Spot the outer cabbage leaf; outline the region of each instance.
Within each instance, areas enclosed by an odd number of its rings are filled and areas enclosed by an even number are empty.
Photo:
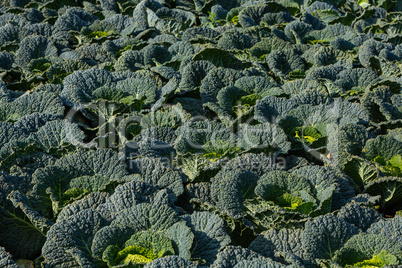
[[[378,57],[378,56],[383,49],[393,50],[393,45],[380,42],[373,39],[369,39],[363,43],[359,49],[359,59],[363,66],[367,68],[371,68],[371,59],[374,58]]]
[[[73,168],[74,172],[80,175],[103,175],[108,176],[111,178],[119,178],[127,174],[125,163],[120,160],[120,155],[112,150],[108,149],[89,150],[87,151],[80,149],[75,154],[71,154],[59,159],[55,164],[55,166]]]
[[[144,101],[144,104],[149,104],[154,102],[156,98],[157,85],[153,79],[146,77],[140,77],[138,78],[130,78],[123,80],[117,82],[116,87],[118,90],[131,96],[136,100],[140,100]]]
[[[190,261],[177,256],[165,256],[167,257],[159,258],[145,265],[144,268],[180,268],[184,267],[189,268],[195,268],[198,266],[197,265]]]
[[[194,243],[195,235],[193,234],[191,229],[183,222],[178,222],[165,231],[166,237],[170,239],[172,242],[174,249],[175,253],[182,258],[186,259],[186,260],[190,259],[193,253],[191,252],[192,244]]]
[[[13,54],[6,51],[2,51],[4,52],[0,52],[0,61],[1,59],[0,68],[2,70],[7,70],[11,69],[14,61],[14,56]]]
[[[139,181],[141,179],[135,175],[125,176],[129,182],[123,184],[116,187],[114,193],[103,203],[98,205],[97,210],[101,212],[104,217],[111,220],[116,218],[117,215],[123,210],[130,208],[135,205],[142,203],[149,203],[170,205],[174,202],[165,194],[165,190],[158,191],[158,189],[146,183]],[[80,200],[72,204],[72,206],[76,203],[79,207],[81,204]],[[69,208],[64,210],[69,213]],[[159,200],[162,195],[163,200]],[[63,210],[61,214],[65,211]]]
[[[235,268],[261,268],[276,268],[287,267],[287,266],[281,263],[277,262],[273,262],[273,261],[269,259],[263,260],[265,259],[260,259],[256,260],[243,260],[237,263],[234,267]]]
[[[283,51],[279,51],[275,50],[267,56],[266,61],[270,69],[275,75],[279,76],[283,76],[287,77],[291,72],[296,70],[305,71],[305,66],[304,62],[301,57],[292,50]]]
[[[350,94],[355,94],[360,92],[364,92],[368,86],[375,84],[379,80],[377,75],[372,71],[368,69],[360,68],[355,69],[346,69],[342,71],[337,75],[337,79],[335,82],[335,84],[347,91],[350,91]]]
[[[333,127],[341,127],[346,124],[355,123],[366,123],[369,121],[369,117],[366,111],[358,104],[352,104],[341,100],[335,102],[331,105],[321,105],[317,106],[307,105],[300,105],[299,107],[288,112],[284,120],[281,118],[279,123],[289,135],[291,130],[298,126],[311,126],[320,132],[322,136],[328,136]],[[353,115],[350,111],[356,112]]]
[[[230,246],[228,246],[217,255],[217,259],[211,266],[212,268],[216,268],[220,267],[225,268],[233,268],[240,262],[245,260],[256,261],[260,259],[265,260],[266,260],[266,258],[251,250],[240,247]]]
[[[76,71],[69,75],[64,79],[64,88],[61,95],[76,103],[81,104],[89,102],[93,99],[92,93],[98,88],[105,85],[113,81],[113,77],[108,71],[101,69],[92,68],[92,69],[80,71]]]
[[[293,21],[286,25],[284,32],[288,40],[295,44],[299,44],[302,43],[302,38],[312,31],[314,29],[311,25],[301,21]]]
[[[170,157],[176,154],[174,149],[169,143],[157,140],[155,140],[151,138],[142,138],[138,145],[139,145],[139,152],[142,157]]]
[[[64,115],[64,106],[62,101],[60,97],[53,93],[45,92],[36,92],[29,94],[25,94],[11,102],[6,102],[0,103],[0,117],[1,121],[5,121],[14,122],[25,116],[35,113],[51,114],[60,117]]]
[[[170,53],[168,49],[163,46],[154,44],[152,44],[148,46],[142,49],[142,50],[144,57],[144,62],[143,64],[147,67],[154,66],[166,63],[172,60],[172,53]]]
[[[366,91],[363,96],[361,101],[363,105],[369,112],[373,122],[378,123],[385,121],[397,120],[402,118],[402,114],[399,110],[400,105],[398,99],[398,95],[392,93],[392,88],[386,85],[381,86],[381,85],[370,91]]]
[[[80,31],[83,27],[88,26],[95,21],[96,17],[89,12],[81,8],[71,7],[66,10],[65,14],[58,17],[54,24],[53,29],[53,35],[64,37],[68,34],[69,31]]]
[[[189,28],[183,33],[182,38],[183,41],[195,41],[199,39],[213,40],[218,37],[220,33],[213,29],[206,27],[191,27],[193,28]]]
[[[217,46],[222,49],[226,50],[231,51],[238,49],[239,50],[243,50],[251,47],[259,40],[256,38],[250,38],[250,35],[249,35],[244,31],[237,28],[229,30],[228,30],[224,32],[222,36],[219,40]]]
[[[245,171],[222,171],[215,176],[212,180],[211,189],[211,194],[212,198],[216,203],[217,208],[223,213],[227,214],[234,219],[238,219],[245,214],[245,209],[243,202],[247,199],[254,197],[254,188],[256,187],[259,177],[253,173],[249,171],[243,170]]]
[[[140,174],[143,181],[155,187],[162,188],[167,188],[177,197],[182,194],[184,190],[183,186],[184,178],[182,174],[175,170],[170,168],[163,160],[164,159],[154,157],[152,158],[148,157],[144,157],[137,160],[130,160],[129,167],[132,171],[134,173]]]
[[[382,219],[376,223],[370,226],[370,227],[367,231],[368,234],[380,234],[387,237],[393,241],[401,245],[402,241],[402,227],[401,229],[402,221],[402,217],[400,216],[395,216],[394,218],[390,219]]]
[[[303,38],[307,41],[319,40],[322,41],[329,42],[335,39],[336,38],[342,38],[346,40],[350,40],[355,37],[355,33],[351,28],[346,26],[339,23],[339,24],[328,25],[328,26],[321,30],[316,30],[311,32],[306,36]]]
[[[12,143],[17,141],[27,136],[24,132],[19,129],[14,127],[13,124],[6,122],[0,122],[0,144],[2,148],[6,147],[5,145],[11,142]]]
[[[271,152],[273,156],[280,154],[287,154],[291,147],[290,143],[287,139],[285,132],[280,128],[276,125],[268,123],[264,123],[259,125],[253,126],[246,124],[240,124],[239,140],[240,146],[249,150],[254,151],[258,151]]]
[[[72,146],[76,146],[83,143],[84,137],[85,139],[85,134],[80,130],[78,126],[67,121],[58,120],[56,121],[51,121],[47,123],[43,126],[39,128],[37,132],[31,134],[29,138],[35,142],[37,149],[41,149],[48,153],[58,154],[59,152],[68,151]]]
[[[194,55],[193,60],[196,61],[201,60],[205,60],[209,61],[216,67],[220,67],[236,69],[240,69],[244,68],[242,62],[232,55],[230,52],[223,50],[215,48],[205,48],[205,49]]]
[[[167,127],[175,129],[182,125],[189,120],[190,116],[182,107],[179,103],[175,105],[167,105],[158,110],[154,111],[153,110],[149,113],[143,116],[141,120],[141,125],[143,128],[156,127]]]
[[[255,117],[257,121],[264,122],[271,122],[276,119],[277,116],[285,114],[291,110],[296,107],[296,103],[290,100],[276,97],[272,96],[267,96],[261,100],[257,100],[255,108]]]
[[[214,65],[210,61],[204,60],[199,60],[197,61],[192,61],[187,64],[183,69],[181,73],[182,77],[179,87],[176,91],[178,93],[184,93],[197,90],[201,85],[202,80],[206,76],[208,72],[214,68]]]
[[[365,231],[373,224],[381,219],[380,213],[374,209],[352,201],[343,207],[341,209],[336,216],[341,219],[349,223],[354,225],[363,231]]]
[[[175,144],[175,148],[179,154],[184,154],[188,152],[196,153],[197,152],[203,152],[203,146],[209,142],[217,145],[221,141],[234,141],[234,136],[230,132],[230,130],[223,124],[218,122],[212,121],[194,121],[192,122],[188,122],[176,130],[177,138]]]
[[[238,19],[239,19],[239,24],[244,28],[260,25],[259,24],[263,16],[267,13],[271,12],[271,10],[268,5],[252,5],[254,6],[249,6],[240,11]]]
[[[202,49],[194,45],[187,41],[177,41],[179,42],[175,42],[169,47],[168,51],[172,54],[172,61],[181,61],[180,67],[179,70],[182,71],[184,66],[195,53],[201,50]]]
[[[200,89],[201,100],[205,103],[210,101],[215,102],[219,90],[227,86],[233,86],[235,81],[240,78],[244,76],[244,74],[237,70],[229,68],[218,67],[213,69],[214,70],[209,71],[202,81]]]
[[[363,118],[368,122],[368,115],[364,115],[364,111],[360,111],[361,109],[359,105],[350,105],[350,103],[339,100],[335,100],[335,102],[330,98],[315,91],[310,90],[318,87],[317,83],[311,83],[311,80],[304,83],[292,83],[291,87],[304,87],[306,92],[298,94],[294,94],[290,99],[268,96],[261,100],[257,100],[255,108],[255,119],[263,123],[266,122],[274,122],[280,115],[283,117],[296,107],[306,104],[311,107],[328,105],[334,115],[348,112],[352,107],[356,112],[358,114],[362,114]],[[286,83],[283,87],[285,91],[289,90],[284,87],[290,83]]]
[[[402,154],[402,143],[395,139],[389,136],[379,136],[375,138],[367,140],[366,144],[362,150],[362,156],[368,160],[377,162],[381,164],[377,157],[382,157],[384,162],[390,161],[393,156],[400,154]]]
[[[228,159],[225,157],[221,159],[217,159],[211,162],[211,160],[199,154],[191,155],[193,154],[186,154],[182,156],[180,156],[176,159],[176,163],[178,164],[182,171],[187,177],[187,180],[191,182],[196,181],[208,181],[212,177],[214,177],[218,173],[222,166]]]
[[[199,258],[205,260],[206,265],[212,264],[214,262],[219,251],[228,244],[230,243],[230,236],[226,232],[224,222],[220,217],[209,212],[195,212],[188,216],[183,217],[194,234],[196,243],[193,246],[192,250],[191,250],[193,258]]]
[[[57,217],[57,222],[64,220],[66,220],[72,216],[86,209],[96,209],[107,201],[110,194],[106,192],[95,192],[88,195],[87,195],[83,198],[72,203],[64,207]]]
[[[283,228],[279,230],[271,229],[267,231],[263,232],[250,244],[249,249],[254,251],[266,257],[275,259],[275,253],[282,252],[290,253],[300,257],[301,259],[303,256],[303,250],[301,246],[301,237],[302,229],[291,229]]]
[[[194,183],[186,185],[186,187],[184,197],[191,202],[204,203],[212,203],[211,194],[211,184],[208,182],[202,182],[200,183]],[[194,208],[191,203],[191,205],[183,205],[183,209],[187,211],[194,211]]]
[[[245,209],[245,214],[244,218],[248,221],[253,223],[260,230],[268,230],[272,228],[301,228],[308,219],[309,221],[309,216],[297,211],[292,211],[277,205],[271,201],[267,201],[260,197],[255,197],[257,198],[248,199],[243,202]],[[286,195],[283,199],[282,203],[288,203],[289,205],[293,203],[298,204],[303,203],[298,200],[294,201],[294,197],[290,195]],[[305,206],[303,206],[303,210],[311,211],[311,204],[309,203]]]
[[[275,50],[289,50],[293,48],[293,44],[282,39],[276,36],[271,36],[273,37],[269,37],[263,38],[252,47],[249,49],[249,53],[253,56],[257,58],[261,58]]]
[[[62,83],[65,77],[75,71],[89,69],[90,67],[88,64],[83,61],[79,60],[66,60],[59,63],[52,64],[46,72],[46,75],[49,80],[53,83]]]
[[[352,155],[359,155],[369,137],[369,133],[366,131],[365,127],[360,125],[354,124],[347,124],[340,127],[339,132],[335,135],[333,135],[329,138],[327,148],[330,154],[332,161],[341,167],[343,167],[349,162],[348,158]],[[345,167],[344,170],[352,179],[355,175],[355,174],[347,172]]]
[[[91,209],[86,209],[67,219],[59,222],[52,226],[47,235],[47,240],[42,250],[44,261],[47,265],[55,267],[81,267],[84,265],[93,266],[93,252],[90,247],[96,237],[94,237],[98,231],[109,224],[99,213]]]
[[[141,51],[134,51],[128,50],[130,51],[125,51],[117,60],[114,65],[114,69],[117,71],[125,71],[129,70],[134,72],[144,67],[144,53]]]
[[[16,63],[22,67],[26,67],[31,60],[36,59],[43,57],[47,57],[58,56],[58,51],[57,49],[51,40],[43,36],[28,36],[21,41],[20,46],[16,54]]]
[[[257,154],[253,153],[246,153],[238,156],[226,162],[226,163],[222,170],[227,171],[248,170],[254,173],[259,176],[261,176],[266,173],[273,170],[280,169],[286,169],[286,163],[280,162],[276,163],[276,159],[268,156],[264,153]]]
[[[175,133],[175,130],[169,127],[163,127],[155,126],[157,127],[153,127],[147,128],[142,130],[140,134],[141,139],[145,139],[145,137],[150,137],[148,138],[152,139],[168,143],[172,145],[173,145],[177,137]]]
[[[316,259],[333,259],[337,250],[343,247],[346,242],[354,235],[359,233],[359,229],[353,225],[352,225],[342,220],[333,215],[330,214],[318,217],[311,222],[307,222],[301,236],[301,244],[305,253],[304,258],[314,263]]]
[[[159,31],[166,33],[171,33],[175,34],[187,28],[192,27],[195,23],[196,18],[194,14],[190,12],[179,9],[175,9],[161,8],[154,14],[160,19],[156,21],[155,26]]]
[[[28,199],[18,192],[26,193],[30,187],[28,178],[21,176],[14,176],[3,173],[0,177],[0,245],[4,247],[17,258],[21,258],[32,259],[40,255],[41,249],[46,239],[46,232],[51,225],[51,223],[39,215],[36,211],[32,210],[31,205]],[[9,200],[5,199],[9,196]]]
[[[336,65],[347,66],[352,65],[353,59],[353,54],[351,55],[335,49],[331,47],[323,47],[313,46],[303,54],[303,59],[310,63],[316,65],[313,67],[318,67],[325,66],[333,64]]]
[[[94,23],[90,25],[89,29],[92,30],[92,36],[94,32],[98,32],[115,33],[122,35],[128,35],[132,33],[134,29],[134,19],[128,16],[127,16],[120,14],[115,14],[115,15],[108,17],[103,20],[94,22]]]

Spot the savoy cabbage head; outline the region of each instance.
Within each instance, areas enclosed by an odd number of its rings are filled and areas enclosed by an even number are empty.
[[[206,258],[206,262],[212,262],[210,254],[197,253],[197,249],[205,248],[218,250],[226,245],[230,241],[223,227],[223,221],[215,216],[206,212],[181,220],[173,209],[165,205],[144,203],[128,207],[118,212],[111,221],[104,218],[104,211],[91,208],[85,209],[65,220],[57,222],[48,234],[49,239],[44,246],[43,254],[48,265],[57,266],[79,266],[83,262],[93,265],[112,267],[124,265],[144,265],[165,256],[176,255],[184,259],[197,258]],[[203,242],[193,244],[194,237],[203,237]],[[73,221],[84,225],[70,225]],[[79,237],[75,236],[74,232],[83,234]],[[84,231],[85,226],[92,226]],[[206,231],[210,228],[214,228],[210,231]],[[196,248],[190,251],[192,246]],[[75,256],[81,256],[78,260]],[[217,245],[215,241],[220,241]]]

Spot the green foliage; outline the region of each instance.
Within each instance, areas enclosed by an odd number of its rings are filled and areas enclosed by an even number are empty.
[[[402,219],[399,215],[402,210],[402,7],[397,0],[281,0],[277,1],[221,0],[46,0],[41,1],[5,0],[0,11],[0,266],[73,267],[193,268],[197,266],[214,268],[365,267],[397,266],[402,264]]]

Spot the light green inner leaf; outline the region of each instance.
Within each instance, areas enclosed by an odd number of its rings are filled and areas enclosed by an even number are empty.
[[[235,114],[239,116],[240,116],[245,113],[252,107],[256,105],[257,100],[259,100],[263,98],[260,94],[254,93],[253,94],[242,96],[233,107],[232,109]]]
[[[330,42],[330,40],[315,40],[311,39],[313,40],[307,40],[307,43],[314,45],[319,44],[329,44]]]
[[[288,77],[289,75],[289,79],[293,80],[298,79],[302,79],[306,77],[306,75],[304,71],[300,69],[299,69],[289,72]]]
[[[95,31],[90,33],[89,32],[88,37],[93,38],[97,38],[104,37],[115,33],[112,31],[107,32],[101,31]]]
[[[134,263],[137,264],[148,263],[156,259],[157,259],[157,257],[154,253],[154,252],[148,249],[141,247],[135,246],[131,246],[124,249],[117,254],[117,258],[120,259],[124,259],[119,263],[122,264]]]
[[[142,108],[146,99],[146,97],[144,96],[140,99],[136,97],[132,96],[128,96],[119,100],[120,102],[128,105],[135,110],[140,111],[141,111]]]
[[[66,206],[66,205],[71,203],[76,200],[79,199],[85,195],[89,193],[89,191],[88,190],[75,188],[71,188],[71,189],[66,190],[60,197],[62,207]]]
[[[302,127],[296,127],[292,132],[294,137],[299,140],[305,142],[309,144],[311,144],[319,139],[323,137],[323,135],[315,128],[311,126],[304,126]]]
[[[141,231],[133,235],[130,239],[125,242],[123,250],[116,245],[112,245],[107,248],[103,254],[103,260],[111,267],[123,265],[135,266],[142,265],[149,263],[156,259],[169,255],[174,255],[175,253],[172,242],[161,233],[147,230],[149,231]]]
[[[380,253],[369,260],[365,260],[361,262],[356,263],[352,265],[348,265],[346,266],[347,268],[358,267],[371,268],[388,266],[389,265],[397,264],[397,257],[391,254],[384,250],[383,249]]]
[[[376,165],[384,174],[398,177],[402,175],[402,156],[398,154],[399,155],[394,155],[388,162],[384,157],[380,156],[377,156],[372,160]]]
[[[306,202],[301,198],[296,196],[289,193],[284,193],[283,195],[277,198],[275,203],[286,209],[286,210],[299,212],[308,215],[313,209],[314,203],[312,202]]]

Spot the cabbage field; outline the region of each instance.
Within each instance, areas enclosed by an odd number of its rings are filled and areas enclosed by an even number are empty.
[[[88,0],[2,0],[0,6],[0,268],[104,268],[108,267],[161,268],[300,268],[402,267],[402,1],[393,0]]]

